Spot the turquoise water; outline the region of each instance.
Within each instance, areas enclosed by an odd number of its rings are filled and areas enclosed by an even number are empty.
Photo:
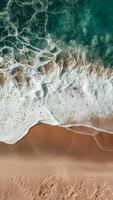
[[[76,48],[80,47],[82,49],[86,52],[87,59],[92,62],[97,62],[102,64],[106,67],[113,67],[113,1],[111,0],[0,0],[0,53],[2,56],[6,55],[12,55],[12,50],[16,60],[19,52],[23,50],[24,52],[24,46],[36,52],[38,48],[43,49],[48,46],[47,39],[49,33],[53,40],[62,48],[66,48],[70,46]]]
[[[113,134],[113,128],[102,121],[102,123],[96,123],[96,119],[112,119],[113,115],[113,70],[107,70],[102,67],[109,68],[113,68],[113,0],[38,0],[0,0],[0,106],[0,140],[11,144],[16,142],[25,135],[30,127],[37,123],[43,122],[48,124],[69,127],[67,126],[81,125],[95,128],[96,129],[106,131]]]

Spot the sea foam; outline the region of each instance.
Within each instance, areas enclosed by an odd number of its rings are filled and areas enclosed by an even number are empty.
[[[34,51],[31,51],[31,59],[26,60],[21,56],[19,62],[14,62],[13,57],[6,61],[0,58],[2,65],[7,65],[7,67],[1,68],[0,71],[3,82],[1,80],[0,93],[0,141],[12,144],[16,142],[26,135],[32,126],[41,122],[44,123],[65,127],[84,125],[84,126],[93,127],[92,118],[113,118],[113,71],[110,69],[105,69],[101,66],[96,64],[86,62],[85,56],[85,52],[78,49],[69,48],[68,50],[57,48],[48,36],[48,41],[51,45],[50,51],[47,49],[39,50],[33,54]],[[106,130],[104,127],[99,128],[95,124],[94,129],[112,132],[112,126]]]
[[[50,0],[10,0],[8,1],[1,1],[0,6],[0,141],[12,144],[16,142],[26,135],[32,126],[39,123],[45,123],[65,127],[77,126],[81,125],[113,133],[113,127],[112,123],[113,115],[113,55],[113,42],[112,31],[113,17],[112,13],[113,3],[109,0],[106,3],[102,1],[90,1]],[[107,120],[108,125],[104,122]]]

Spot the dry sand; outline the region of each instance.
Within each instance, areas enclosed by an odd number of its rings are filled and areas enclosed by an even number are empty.
[[[71,132],[63,128],[49,126],[47,125],[39,125],[32,128],[27,136],[15,145],[0,144],[0,200],[76,200],[113,200],[113,152],[107,151],[102,151],[97,145],[93,137],[79,134]],[[102,146],[113,149],[113,135],[102,133],[98,135],[98,139]],[[83,127],[79,127],[76,130],[82,131],[86,132],[91,133],[92,129],[87,129]]]

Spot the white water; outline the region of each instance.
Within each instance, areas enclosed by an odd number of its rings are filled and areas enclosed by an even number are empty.
[[[43,63],[40,62],[38,58],[40,54],[36,57],[34,66],[26,65],[26,68],[24,65],[24,72],[26,75],[30,75],[31,79],[29,88],[26,82],[27,81],[23,82],[23,86],[19,88],[17,84],[14,80],[11,74],[11,71],[14,67],[12,63],[10,63],[10,67],[8,69],[0,70],[5,73],[6,79],[4,87],[0,87],[0,141],[6,142],[11,144],[16,142],[26,135],[29,129],[34,125],[41,122],[49,124],[67,127],[71,126],[84,125],[90,127],[94,126],[93,125],[90,118],[95,117],[104,118],[113,117],[113,77],[112,72],[108,78],[105,69],[103,73],[94,72],[96,65],[86,64],[82,62],[78,64],[75,59],[71,66],[69,66],[61,75],[62,69],[55,61],[55,54],[52,60],[53,64],[53,68],[51,72],[43,74],[37,72],[37,70]],[[110,129],[106,131],[112,132],[113,130]],[[20,65],[18,63],[16,67]],[[98,127],[93,127],[99,129]],[[103,69],[99,70],[102,71]]]

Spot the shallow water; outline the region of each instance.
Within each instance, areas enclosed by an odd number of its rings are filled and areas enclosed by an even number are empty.
[[[52,38],[59,46],[64,47],[64,45],[68,45],[76,48],[80,47],[85,50],[87,57],[88,61],[94,61],[102,64],[106,67],[113,66],[113,60],[112,56],[113,50],[112,46],[113,42],[113,17],[112,13],[113,9],[113,2],[109,0],[107,1],[101,0],[97,1],[89,0],[51,0],[52,1],[44,0],[35,0],[31,1],[27,0],[22,1],[16,0],[4,0],[0,2],[0,38],[1,56],[12,55],[18,61],[18,55],[21,51],[25,53],[29,49],[34,51],[38,48],[43,48],[48,47],[47,37],[49,33]],[[29,55],[25,55],[26,57]]]
[[[82,125],[113,133],[113,128],[108,126],[112,122],[113,115],[113,72],[112,68],[113,64],[112,53],[113,50],[112,45],[113,37],[112,30],[113,18],[112,14],[113,4],[111,1],[75,0],[39,0],[23,0],[8,0],[10,1],[3,0],[0,5],[0,114],[0,140],[9,143],[13,143],[19,140],[27,133],[29,128],[35,124],[41,122],[49,124],[63,126]],[[103,125],[103,121],[108,120],[108,125]],[[99,119],[96,124],[94,119]]]

